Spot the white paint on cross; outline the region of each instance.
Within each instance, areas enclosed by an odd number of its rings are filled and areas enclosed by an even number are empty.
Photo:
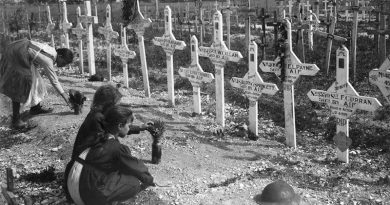
[[[204,72],[199,63],[198,46],[198,41],[196,37],[197,36],[192,36],[191,39],[191,63],[189,68],[180,67],[179,72],[180,76],[187,78],[188,78],[191,83],[193,87],[194,112],[198,114],[201,114],[201,106],[200,85],[203,83],[211,83],[214,78],[214,76],[210,73]]]
[[[336,51],[336,65],[337,69],[336,74],[336,80],[327,91],[313,89],[307,94],[311,101],[326,103],[331,110],[331,115],[336,117],[337,127],[336,136],[334,139],[336,142],[338,159],[347,163],[349,162],[348,155],[348,147],[345,143],[350,144],[348,139],[349,122],[348,118],[357,110],[374,111],[381,106],[380,102],[376,98],[360,96],[349,82],[349,51],[344,45]]]
[[[380,69],[375,69],[370,72],[369,75],[369,81],[374,84],[378,86],[383,95],[388,102],[390,103],[390,54],[381,65],[379,68]]]
[[[76,14],[77,12],[77,23],[76,27],[72,29],[72,33],[76,35],[78,39],[79,43],[79,49],[78,47],[79,57],[79,69],[81,74],[85,73],[84,72],[84,71],[83,60],[84,62],[83,55],[83,38],[86,34],[86,29],[84,29],[80,21],[81,11],[80,7],[77,7]]]
[[[199,56],[206,57],[210,58],[212,62],[215,66],[216,74],[215,72],[216,94],[216,115],[217,121],[221,126],[225,126],[224,99],[224,68],[225,64],[229,61],[238,62],[242,58],[242,54],[237,51],[233,51],[228,49],[223,40],[223,24],[222,15],[220,11],[216,11],[213,16],[213,23],[214,33],[213,42],[210,47],[202,47],[204,46],[199,47]]]
[[[89,74],[90,76],[95,74],[96,73],[95,66],[95,59],[93,41],[93,33],[92,24],[97,24],[98,22],[98,20],[96,16],[91,16],[91,2],[90,0],[86,0],[84,1],[85,11],[85,15],[81,15],[80,18],[80,20],[81,22],[86,24],[87,26],[86,31],[87,29],[87,36],[88,48],[87,47],[88,54],[88,62]]]
[[[104,27],[100,27],[98,28],[98,32],[103,35],[104,35],[106,43],[107,49],[107,61],[108,77],[108,81],[110,81],[112,80],[111,73],[111,40],[113,39],[117,39],[119,36],[118,32],[117,32],[112,29],[111,18],[111,8],[109,4],[106,7],[106,21]]]
[[[63,33],[65,36],[65,42],[63,42],[66,48],[69,48],[69,35],[68,31],[72,28],[72,23],[69,23],[67,17],[67,10],[66,1],[62,1],[63,17],[61,24],[62,29]]]
[[[126,27],[129,29],[133,29],[137,35],[138,37],[138,42],[140,51],[141,67],[143,75],[143,79],[145,96],[147,97],[151,97],[150,90],[148,72],[146,57],[145,50],[144,39],[143,35],[144,35],[145,28],[150,26],[152,21],[151,22],[150,18],[145,19],[142,14],[140,10],[139,4],[139,0],[137,0],[137,6],[136,13],[137,11],[136,17],[133,22],[129,22],[131,23]]]
[[[277,75],[281,75],[281,69],[285,69],[285,81],[283,82],[284,90],[284,99],[285,119],[286,141],[286,145],[296,148],[296,138],[294,100],[294,83],[300,75],[314,75],[320,70],[315,64],[311,64],[303,63],[299,60],[295,54],[292,49],[292,43],[291,24],[289,20],[285,18],[283,23],[284,23],[287,30],[287,38],[285,42],[286,52],[285,50],[284,68],[280,68],[280,59],[277,59],[277,61],[267,61],[263,60],[259,66],[263,72],[272,72]]]
[[[173,54],[175,50],[180,49],[178,50],[183,50],[186,46],[185,42],[183,41],[176,40],[176,39],[172,32],[172,14],[171,10],[169,6],[166,6],[164,10],[165,32],[163,36],[161,37],[155,37],[153,40],[154,45],[161,46],[165,52],[167,60],[166,61],[167,65],[168,87],[168,94],[169,102],[168,102],[170,106],[174,106],[175,104],[174,93],[174,87],[173,64]]]
[[[55,47],[54,37],[53,32],[55,28],[55,23],[52,22],[50,9],[49,5],[46,6],[47,16],[48,24],[46,28],[46,31],[49,36],[50,36],[51,40],[52,47]]]
[[[248,57],[249,65],[249,70],[243,78],[234,77],[230,80],[230,84],[234,87],[242,89],[244,93],[248,98],[250,102],[249,113],[249,127],[250,131],[256,135],[258,134],[258,100],[263,93],[273,95],[279,90],[275,84],[271,83],[265,83],[262,79],[257,70],[258,64],[258,59],[257,61],[258,53],[258,46],[255,42],[251,42],[249,46],[249,59]]]
[[[121,45],[116,48],[114,48],[114,55],[119,56],[122,62],[123,66],[124,83],[126,88],[129,88],[128,73],[128,67],[127,62],[128,64],[128,59],[132,59],[135,58],[136,54],[134,51],[129,50],[129,49],[126,42],[126,27],[125,29],[122,25],[121,27]]]

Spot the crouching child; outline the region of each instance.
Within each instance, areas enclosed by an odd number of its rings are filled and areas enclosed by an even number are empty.
[[[155,186],[153,178],[144,163],[138,159],[132,156],[129,147],[120,143],[118,139],[124,137],[128,134],[134,119],[132,111],[126,107],[120,106],[115,106],[108,109],[104,114],[104,133],[95,136],[99,139],[99,143],[85,149],[80,155],[76,157],[66,180],[68,191],[73,201],[78,205],[103,205],[126,200],[133,197],[144,189],[150,186]]]

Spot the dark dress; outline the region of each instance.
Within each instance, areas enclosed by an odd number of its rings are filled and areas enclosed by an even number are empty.
[[[80,162],[83,166],[81,173],[79,184],[80,195],[83,201],[87,205],[94,205],[107,204],[116,201],[124,201],[134,196],[141,191],[144,185],[153,185],[153,179],[144,163],[131,155],[130,149],[126,146],[121,144],[117,139],[112,138],[99,145],[91,148],[85,160],[77,158],[76,161]]]

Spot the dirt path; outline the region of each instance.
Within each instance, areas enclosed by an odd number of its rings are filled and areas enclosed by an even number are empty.
[[[307,153],[318,148],[314,145],[293,150],[274,140],[261,139],[255,142],[240,138],[228,136],[220,137],[213,135],[212,130],[215,125],[212,118],[205,116],[191,117],[191,96],[179,99],[176,108],[168,108],[166,103],[167,93],[155,91],[152,98],[144,98],[142,91],[131,89],[123,91],[127,95],[123,98],[122,103],[132,108],[135,113],[136,119],[135,123],[147,122],[152,119],[160,119],[166,122],[167,129],[163,143],[163,153],[162,162],[158,165],[151,164],[151,136],[147,132],[136,135],[129,136],[121,141],[131,148],[133,155],[145,161],[157,183],[161,185],[169,185],[169,187],[153,187],[141,193],[135,198],[124,204],[238,204],[256,204],[253,198],[256,194],[260,194],[265,185],[277,179],[285,179],[310,204],[327,204],[340,200],[355,188],[360,197],[369,197],[363,194],[364,188],[357,182],[346,186],[342,178],[329,175],[331,166],[341,167],[345,165],[330,162],[326,162],[327,153],[333,153],[332,147]],[[82,114],[77,116],[72,114],[52,88],[48,89],[50,96],[46,98],[45,103],[55,108],[54,113],[36,116],[28,120],[37,127],[25,133],[15,133],[7,127],[10,119],[6,117],[10,112],[4,112],[0,126],[0,178],[4,184],[6,167],[14,167],[19,175],[16,184],[18,196],[29,195],[38,204],[66,204],[60,185],[64,167],[69,158],[74,139],[80,125],[88,112],[93,94],[102,83],[87,82],[81,78],[69,77],[61,77],[61,82],[67,90],[73,88],[81,91],[86,94],[88,98]],[[42,183],[32,183],[23,179],[27,174],[41,171],[50,166],[55,166],[57,179],[52,182]],[[376,195],[383,198],[390,197],[389,192]],[[2,109],[7,109],[7,102],[3,99]],[[270,130],[264,124],[264,130]]]

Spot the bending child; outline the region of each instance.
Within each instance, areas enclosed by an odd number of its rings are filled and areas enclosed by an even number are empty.
[[[132,156],[129,148],[119,142],[118,138],[122,138],[127,135],[133,122],[134,118],[132,111],[126,107],[120,106],[115,106],[108,109],[104,115],[104,133],[96,136],[100,142],[83,151],[80,155],[76,157],[69,173],[68,179],[66,180],[69,193],[74,202],[79,205],[83,204],[88,205],[93,205],[108,204],[119,201],[124,201],[134,196],[149,186],[155,186],[153,179],[147,168],[143,162]]]

